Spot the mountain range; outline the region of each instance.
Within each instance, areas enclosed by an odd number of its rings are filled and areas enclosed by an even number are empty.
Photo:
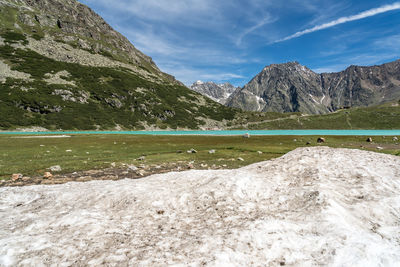
[[[297,112],[313,114],[325,114],[342,108],[372,106],[400,99],[400,61],[369,67],[352,66],[342,72],[318,74],[296,62],[269,65],[242,88],[236,88],[229,83],[221,84],[198,81],[188,88],[172,76],[161,71],[150,57],[140,51],[91,9],[75,0],[0,0],[0,115],[0,130],[27,128],[35,126],[51,130],[150,129],[198,129],[234,127],[248,117],[248,111],[267,112]]]
[[[0,0],[0,115],[0,129],[11,129],[35,126],[52,129],[159,129],[224,127],[225,122],[233,119],[237,111],[215,102],[189,89],[170,75],[162,72],[151,59],[133,46],[126,38],[116,31],[91,9],[75,0]]]
[[[342,72],[318,74],[296,62],[292,62],[267,66],[247,84],[242,88],[234,92],[226,102],[227,106],[238,108],[249,111],[276,112],[299,112],[311,114],[324,114],[344,108],[373,106],[400,99],[400,59],[383,65],[367,67],[351,66]]]
[[[213,82],[207,82],[197,81],[191,85],[190,89],[197,92],[201,94],[209,97],[213,100],[219,103],[224,104],[225,104],[228,99],[238,88],[229,83],[217,84]]]

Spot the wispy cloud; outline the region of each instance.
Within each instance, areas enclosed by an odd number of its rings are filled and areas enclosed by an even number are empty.
[[[355,15],[340,18],[330,22],[315,26],[311,28],[302,31],[296,32],[296,33],[279,40],[275,41],[275,43],[281,42],[293,39],[311,33],[325,29],[333,27],[337,25],[343,24],[349,22],[358,20],[373,16],[387,12],[400,9],[400,2],[397,2],[392,4],[383,6],[365,11]]]
[[[266,16],[262,21],[251,27],[250,27],[243,32],[243,33],[239,35],[236,41],[236,45],[239,46],[240,46],[242,42],[244,37],[262,27],[269,23],[276,21],[277,20],[273,18],[270,16]]]
[[[246,77],[240,74],[236,73],[226,72],[218,70],[208,70],[206,71],[202,69],[182,67],[179,63],[170,62],[165,64],[162,70],[168,73],[174,73],[175,77],[189,87],[194,81],[201,80],[206,81],[223,82],[235,80],[241,80]]]

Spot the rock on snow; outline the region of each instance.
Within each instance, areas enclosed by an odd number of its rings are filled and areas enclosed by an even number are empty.
[[[255,164],[236,170],[208,171],[193,171],[155,175],[141,180],[97,181],[50,186],[37,186],[0,189],[0,265],[61,265],[166,266],[171,264],[198,266],[203,264],[211,266],[298,266],[328,265],[333,266],[396,266],[400,261],[400,157],[364,151],[319,147],[297,149],[278,159]]]

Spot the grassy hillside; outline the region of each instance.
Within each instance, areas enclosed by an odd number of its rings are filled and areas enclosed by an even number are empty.
[[[110,129],[118,125],[122,128],[131,129],[142,129],[147,125],[151,125],[161,128],[188,128],[195,129],[205,124],[203,118],[212,119],[218,121],[234,119],[235,111],[214,102],[178,84],[160,84],[146,80],[127,69],[121,68],[93,67],[57,61],[43,56],[29,49],[16,48],[12,45],[16,43],[22,44],[28,42],[23,34],[12,32],[6,32],[1,35],[6,44],[0,47],[0,59],[12,67],[12,70],[31,75],[29,79],[7,78],[6,82],[0,84],[0,129],[12,129],[17,127],[40,126],[50,129]],[[45,80],[58,73],[68,73],[60,78],[64,81],[58,84],[50,83]]]
[[[299,113],[287,113],[283,114],[277,113],[253,113],[249,112],[238,115],[236,120],[231,125],[231,129],[250,129],[254,130],[265,129],[400,129],[400,107],[399,103],[389,103],[384,105],[372,107],[347,109],[324,115],[303,115]]]

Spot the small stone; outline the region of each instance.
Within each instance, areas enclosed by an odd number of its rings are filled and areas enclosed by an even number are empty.
[[[244,161],[244,159],[240,157],[236,159],[239,161]]]
[[[129,171],[135,171],[139,169],[134,165],[129,165],[128,168]]]
[[[143,170],[140,170],[135,173],[138,175],[143,176],[147,173]]]
[[[297,142],[297,139],[292,140],[295,142]]]
[[[188,164],[187,167],[189,169],[194,169],[194,165],[192,164]]]
[[[378,146],[377,145],[376,149],[381,150],[383,150],[385,148]]]
[[[188,150],[187,153],[190,154],[194,154],[198,152],[196,150],[192,148],[193,149]]]
[[[307,142],[306,145],[311,145],[311,142]]]
[[[367,138],[366,142],[370,142],[369,143],[373,142],[373,140],[370,136],[369,138]]]
[[[30,177],[24,177],[23,176],[22,181],[27,182],[32,178]]]
[[[398,137],[395,136],[395,138],[394,136],[392,140],[394,141],[398,141]]]
[[[113,162],[111,163],[111,167],[114,167],[112,168],[116,167],[116,163],[114,162]]]
[[[178,150],[177,153],[180,154],[184,152],[182,150]]]
[[[62,171],[62,169],[60,165],[54,165],[56,166],[52,166],[48,169],[52,172],[58,172]]]
[[[264,153],[261,151],[257,151],[257,153],[260,155]]]
[[[210,154],[215,154],[216,152],[217,151],[213,149],[208,152]]]
[[[66,150],[66,152],[72,152],[72,150]]]
[[[203,168],[205,168],[209,166],[206,164],[203,164],[199,165]]]
[[[43,178],[46,179],[52,179],[53,175],[49,172],[45,172]]]
[[[250,138],[250,134],[248,133],[247,133],[243,135],[243,138]]]
[[[21,174],[13,174],[12,177],[12,181],[16,181],[22,179],[23,177],[23,175]]]
[[[320,136],[317,140],[317,143],[325,143],[326,142],[325,138],[321,137]]]
[[[143,161],[147,158],[144,156],[139,157],[137,160],[139,161]]]

